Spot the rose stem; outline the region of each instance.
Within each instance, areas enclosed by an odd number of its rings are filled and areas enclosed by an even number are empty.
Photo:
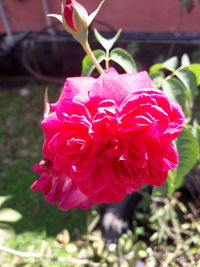
[[[104,70],[103,69],[97,61],[92,51],[88,42],[87,40],[86,42],[82,43],[82,45],[84,49],[88,56],[91,60],[100,74],[103,74],[104,72]]]
[[[105,63],[106,65],[106,70],[110,69],[109,68],[109,50],[107,50],[106,53]]]

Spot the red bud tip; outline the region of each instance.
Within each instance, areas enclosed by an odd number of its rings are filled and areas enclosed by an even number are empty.
[[[76,28],[74,24],[74,10],[73,1],[71,0],[67,0],[66,3],[64,10],[64,17],[68,26],[74,31],[76,31]]]

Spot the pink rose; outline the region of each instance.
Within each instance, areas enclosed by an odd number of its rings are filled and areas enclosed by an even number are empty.
[[[67,79],[60,97],[56,103],[51,105],[52,114],[42,121],[42,126],[46,137],[42,152],[64,176],[69,178],[79,191],[91,201],[97,203],[108,203],[120,201],[128,194],[140,189],[143,184],[161,186],[166,179],[169,170],[176,167],[178,163],[178,153],[171,142],[180,134],[183,126],[184,116],[180,106],[168,97],[161,91],[153,88],[153,84],[146,72],[127,74],[119,74],[113,69],[97,78],[83,77],[71,78]],[[59,192],[60,187],[58,186],[53,189]]]
[[[32,190],[41,190],[45,196],[45,200],[50,203],[56,203],[61,210],[66,210],[72,208],[76,208],[79,206],[84,209],[91,207],[92,203],[87,197],[83,195],[77,187],[72,181],[72,180],[61,173],[56,169],[55,169],[53,165],[50,161],[46,159],[42,159],[40,162],[33,166],[33,170],[37,173],[41,175],[39,179],[35,181],[31,187]]]

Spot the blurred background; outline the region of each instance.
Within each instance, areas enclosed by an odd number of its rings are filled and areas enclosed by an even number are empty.
[[[27,0],[0,0],[0,74],[1,80],[0,85],[12,83],[28,81],[33,76],[36,80],[43,81],[62,82],[58,78],[63,78],[69,76],[79,75],[81,67],[81,59],[84,55],[80,46],[74,42],[69,34],[64,31],[61,24],[55,19],[45,16],[49,13],[60,14],[61,6],[61,1],[49,0],[39,0],[35,1]],[[94,22],[91,26],[91,32],[94,27],[105,33],[105,37],[112,37],[115,32],[121,27],[123,31],[118,46],[127,47],[134,56],[142,68],[148,68],[155,59],[165,59],[175,54],[192,53],[197,50],[200,38],[200,28],[199,24],[200,12],[197,0],[170,0],[166,1],[152,0],[135,1],[129,0],[124,1],[116,0],[110,0],[105,2]],[[91,1],[81,0],[80,3],[84,5],[90,14],[96,7],[100,1]],[[91,33],[91,43],[93,50],[99,46],[97,44]],[[7,77],[10,77],[9,82]]]
[[[30,169],[42,156],[41,149],[43,141],[43,135],[40,124],[43,116],[45,90],[48,86],[50,102],[56,102],[65,79],[71,76],[80,76],[81,72],[82,60],[85,55],[80,45],[74,41],[57,20],[46,16],[50,13],[60,14],[62,0],[0,0],[0,152],[0,267],[21,266],[97,266],[148,267],[165,266],[179,267],[199,266],[200,262],[200,169],[198,161],[188,178],[187,186],[183,186],[170,197],[151,196],[151,189],[143,192],[117,206],[100,205],[87,211],[78,209],[65,212],[61,211],[54,205],[47,204],[40,192],[30,191],[29,187],[38,176]],[[112,38],[120,27],[123,31],[115,46],[124,48],[134,57],[138,70],[148,70],[154,64],[164,62],[175,55],[177,63],[189,65],[195,63],[191,68],[194,72],[189,80],[191,86],[195,84],[197,99],[188,107],[192,109],[190,121],[194,121],[193,110],[197,113],[197,134],[200,141],[200,113],[199,109],[200,61],[200,2],[196,0],[169,0],[165,1],[155,0],[106,0],[90,28],[90,41],[92,49],[101,48],[94,36],[93,31],[95,27],[107,38]],[[91,13],[99,4],[100,0],[80,0],[79,2]],[[163,75],[168,76],[171,72],[165,68]],[[192,145],[198,147],[198,141]],[[111,225],[106,229],[105,224]],[[195,154],[190,150],[190,155]]]

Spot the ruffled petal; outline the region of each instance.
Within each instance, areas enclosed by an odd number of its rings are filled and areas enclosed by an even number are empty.
[[[172,142],[181,132],[184,121],[184,115],[179,104],[170,99],[161,91],[153,88],[153,84],[146,72],[119,75],[114,69],[111,69],[97,79],[83,77],[71,78],[66,82],[58,102],[50,106],[54,112],[41,123],[45,134],[45,140],[43,148],[43,152],[48,159],[45,164],[35,165],[34,170],[42,176],[32,185],[32,190],[41,190],[48,202],[55,203],[63,210],[78,207],[87,208],[93,203],[110,203],[122,200],[126,195],[138,190],[145,184],[160,186],[166,180],[168,171],[176,167],[178,163],[178,154]]]
[[[73,208],[81,207],[86,209],[92,206],[93,202],[90,200],[82,193],[80,191],[70,178],[67,177],[54,168],[53,164],[49,160],[43,159],[33,167],[33,170],[41,173],[40,178],[33,183],[31,187],[32,190],[40,190],[44,194],[45,200],[49,203],[58,205],[59,209],[63,210],[67,210]]]

